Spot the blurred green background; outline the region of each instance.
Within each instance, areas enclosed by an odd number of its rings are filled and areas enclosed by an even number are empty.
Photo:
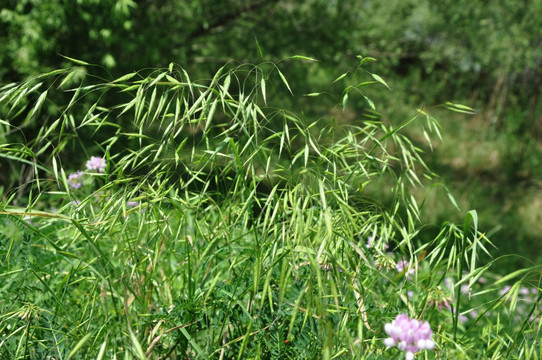
[[[112,80],[126,73],[143,69],[149,71],[176,63],[186,69],[192,79],[204,81],[228,61],[233,64],[275,62],[292,55],[301,55],[317,59],[318,63],[282,61],[280,67],[296,96],[276,90],[282,105],[304,112],[307,117],[330,116],[341,122],[355,121],[364,110],[365,103],[351,103],[346,111],[334,106],[336,99],[322,98],[321,108],[307,107],[303,94],[345,88],[341,84],[329,85],[342,74],[354,70],[359,62],[357,55],[377,58],[370,71],[381,75],[393,90],[375,90],[370,94],[385,121],[396,124],[415,115],[417,109],[452,101],[477,109],[476,115],[463,115],[435,109],[430,111],[442,124],[443,141],[434,141],[432,149],[428,147],[421,132],[412,131],[412,138],[426,149],[425,159],[440,177],[435,181],[447,187],[456,198],[460,211],[453,206],[439,186],[418,190],[416,194],[424,206],[425,221],[436,225],[433,230],[430,226],[419,236],[432,237],[444,220],[461,221],[468,210],[476,209],[480,217],[480,228],[488,234],[497,248],[494,257],[513,253],[535,262],[542,261],[542,166],[542,103],[540,99],[542,70],[542,1],[402,0],[372,1],[350,0],[233,0],[221,1],[141,0],[3,0],[0,12],[0,84],[22,81],[38,74],[74,64],[60,55],[82,60],[99,66],[81,66],[80,71],[86,82]],[[0,159],[0,183],[4,194],[22,183],[29,169],[18,168],[5,159]],[[1,142],[31,141],[41,124],[20,122],[18,131],[4,133]],[[508,257],[501,261],[503,273],[527,264],[524,258]],[[386,197],[386,185],[379,188],[372,184],[371,192],[376,196]],[[82,160],[73,156],[73,168],[79,168]],[[46,106],[55,108],[55,99],[50,99]],[[109,93],[111,104],[119,94]],[[88,138],[90,148],[98,140]]]

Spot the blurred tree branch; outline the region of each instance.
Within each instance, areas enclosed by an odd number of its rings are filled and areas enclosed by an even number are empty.
[[[211,24],[206,25],[204,24],[197,29],[188,34],[185,40],[191,40],[199,37],[204,36],[210,32],[215,29],[226,25],[234,21],[238,18],[245,14],[256,11],[266,6],[274,4],[279,2],[281,0],[261,0],[253,3],[245,7],[241,8],[234,12],[226,14],[221,17],[217,19]]]

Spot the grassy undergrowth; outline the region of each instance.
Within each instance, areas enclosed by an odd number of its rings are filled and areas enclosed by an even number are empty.
[[[436,347],[416,355],[423,358],[473,359],[477,358],[540,359],[540,267],[528,268],[501,278],[490,271],[499,262],[479,263],[478,255],[491,252],[491,241],[479,230],[476,210],[467,213],[463,224],[444,223],[430,242],[418,236],[426,225],[419,220],[423,204],[418,204],[410,190],[430,184],[435,176],[420,157],[421,151],[402,131],[421,121],[427,141],[440,127],[425,109],[395,127],[383,120],[369,97],[371,86],[386,86],[383,79],[367,70],[371,58],[364,58],[356,71],[347,75],[353,84],[337,95],[343,107],[354,98],[366,102],[366,111],[348,125],[326,116],[314,118],[280,108],[278,91],[291,88],[276,64],[224,66],[208,81],[192,81],[184,70],[174,66],[147,74],[135,72],[113,81],[97,81],[83,74],[88,64],[77,60],[74,68],[55,71],[20,84],[9,84],[0,89],[1,153],[5,166],[16,175],[19,185],[3,189],[0,222],[0,357],[12,359],[42,358],[61,359],[234,359],[384,359],[405,357],[401,350],[384,346],[384,326],[401,313],[430,322]],[[21,129],[35,127],[33,139],[20,137]],[[311,93],[315,105],[323,102],[327,94]],[[86,164],[91,155],[101,157],[99,166]],[[454,111],[471,111],[462,105],[447,104]],[[370,194],[385,193],[382,199]]]

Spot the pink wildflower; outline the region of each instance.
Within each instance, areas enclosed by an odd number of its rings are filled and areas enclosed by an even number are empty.
[[[441,312],[444,306],[446,308],[449,310],[451,309],[450,302],[451,301],[453,300],[448,291],[444,290],[439,286],[430,291],[428,298],[428,301],[431,306],[437,306]]]
[[[509,292],[511,288],[511,286],[507,285],[504,287],[499,291],[500,295],[503,295]]]
[[[391,347],[397,345],[398,349],[402,351],[406,351],[405,358],[407,360],[412,360],[417,352],[425,349],[429,350],[433,349],[435,344],[431,337],[433,333],[428,322],[426,321],[422,322],[415,319],[411,319],[405,314],[399,314],[391,323],[385,324],[385,332],[391,337],[384,339],[384,345]]]
[[[467,322],[468,321],[468,317],[462,314],[459,314],[458,317],[458,321],[463,324]]]
[[[525,287],[521,287],[519,291],[520,294],[523,295],[529,295],[530,291],[529,289]]]
[[[406,276],[412,275],[415,273],[415,269],[413,268],[408,269],[409,265],[409,262],[405,260],[399,260],[401,261],[397,262],[396,269],[399,273],[404,272],[408,275]]]
[[[106,167],[106,163],[104,159],[101,157],[92,156],[86,163],[86,166],[88,170],[95,170],[98,172],[103,173]]]
[[[78,189],[82,187],[83,183],[83,178],[82,180],[83,172],[79,170],[75,173],[72,173],[68,176],[67,181],[69,186],[74,189]]]

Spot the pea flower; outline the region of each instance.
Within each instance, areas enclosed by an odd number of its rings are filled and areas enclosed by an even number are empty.
[[[415,273],[415,269],[413,268],[408,269],[409,265],[409,262],[405,260],[399,260],[396,265],[396,269],[399,273],[404,272],[405,272],[408,278],[409,275],[413,275]]]
[[[139,202],[137,201],[127,201],[126,204],[127,207],[131,208],[135,207],[139,205]]]
[[[386,253],[387,254],[377,254],[376,257],[375,264],[377,269],[382,270],[384,267],[384,269],[389,270],[395,267],[397,265],[396,264],[392,256],[394,254],[390,254]]]
[[[334,268],[332,264],[326,263],[320,263],[320,268],[323,270],[328,271],[332,271]],[[338,272],[342,273],[344,271],[339,267],[337,265],[337,268]]]
[[[435,287],[437,288],[431,290],[428,297],[428,301],[431,306],[438,306],[441,312],[444,306],[446,308],[449,310],[451,309],[450,303],[453,299],[449,293],[444,289],[439,286]]]
[[[72,173],[68,175],[67,181],[69,186],[74,189],[78,189],[82,187],[83,183],[82,176],[83,176],[83,172],[79,170],[75,173]]]
[[[433,349],[435,344],[431,337],[433,333],[428,322],[426,321],[422,322],[416,319],[411,319],[407,314],[400,314],[390,323],[385,324],[385,332],[391,337],[384,339],[384,345],[391,347],[397,345],[398,349],[402,351],[406,351],[405,360],[413,360],[415,355],[418,351],[426,349],[429,350]]]
[[[528,295],[530,294],[530,290],[529,289],[525,287],[521,287],[519,291],[520,294],[523,295]]]
[[[94,170],[98,172],[103,173],[106,167],[106,162],[104,161],[106,160],[101,157],[92,156],[86,163],[86,166],[88,170]]]

